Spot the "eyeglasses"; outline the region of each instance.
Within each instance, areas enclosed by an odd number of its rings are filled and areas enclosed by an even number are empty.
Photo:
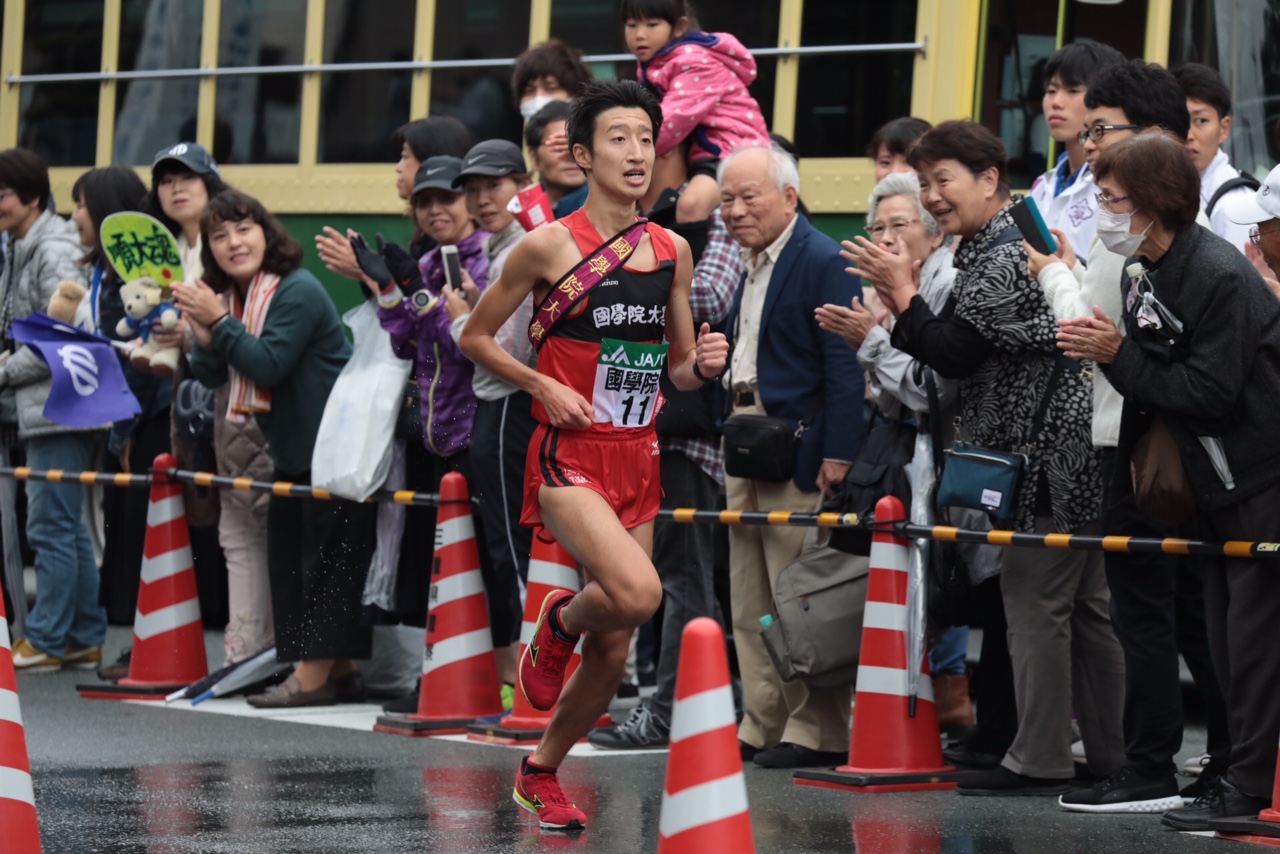
[[[1106,132],[1116,130],[1139,130],[1140,126],[1129,124],[1121,125],[1096,125],[1081,131],[1077,135],[1077,139],[1081,147],[1091,140],[1095,143],[1101,141]]]
[[[888,224],[877,223],[868,229],[868,233],[876,242],[880,242],[882,237],[889,235],[896,236],[902,234],[912,225],[922,221],[918,219],[902,220],[895,221]]]
[[[1260,246],[1260,240],[1262,235],[1280,232],[1280,228],[1273,228],[1266,231],[1261,231],[1259,226],[1256,225],[1249,230],[1248,236],[1251,243],[1255,246]]]
[[[1123,196],[1107,197],[1100,193],[1095,193],[1095,197],[1101,209],[1105,211],[1111,212],[1114,204],[1128,200],[1130,196]]]

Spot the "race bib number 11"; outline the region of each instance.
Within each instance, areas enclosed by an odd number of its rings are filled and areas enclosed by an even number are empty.
[[[643,344],[605,338],[601,341],[593,397],[594,416],[597,423],[612,423],[615,427],[632,428],[648,427],[652,422],[660,400],[659,379],[665,364],[667,344]]]

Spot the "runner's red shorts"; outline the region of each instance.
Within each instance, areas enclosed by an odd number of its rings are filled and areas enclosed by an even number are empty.
[[[535,528],[535,532],[547,542],[550,538],[543,535],[538,501],[539,489],[544,484],[555,487],[579,486],[591,489],[601,495],[615,512],[624,528],[630,529],[656,518],[661,499],[659,446],[654,429],[609,431],[593,430],[567,430],[541,424],[535,430],[526,461],[524,500],[521,525]]]

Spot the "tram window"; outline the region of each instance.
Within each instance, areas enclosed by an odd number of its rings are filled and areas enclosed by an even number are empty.
[[[179,140],[195,138],[199,80],[193,76],[170,79],[122,80],[117,84],[113,163],[149,166],[156,151]],[[182,3],[154,3],[149,0],[125,0],[122,6],[118,68],[122,71],[162,68],[198,68],[201,54],[204,6],[203,0],[192,0]]]
[[[36,152],[51,166],[92,165],[95,159],[100,82],[25,84],[19,90],[21,106],[18,127],[18,144]],[[100,71],[103,24],[103,3],[82,3],[77,0],[26,0],[22,62],[22,74],[90,73]]]
[[[910,113],[914,53],[904,52],[802,57],[800,61],[795,143],[801,157],[864,157],[866,143],[881,124]],[[915,41],[916,3],[889,3],[866,0],[811,0],[804,5],[801,43],[806,46],[840,44],[877,44]]]
[[[1058,3],[1020,3],[1015,0],[991,0],[986,25],[986,55],[982,58],[983,76],[980,82],[981,123],[1000,135],[1008,150],[1011,182],[1014,187],[1027,187],[1048,168],[1050,140],[1042,109],[1044,90],[1043,67],[1057,47]]]
[[[298,159],[301,113],[301,75],[297,74],[219,76],[216,88],[216,110],[218,127],[229,136],[226,161],[237,163],[296,163]],[[260,0],[254,3],[223,3],[218,52],[218,66],[223,67],[290,65],[303,63],[307,0]]]
[[[528,0],[469,0],[465,3],[437,3],[433,57],[438,60],[471,60],[515,57],[528,46],[530,7]],[[431,78],[430,114],[456,117],[469,127],[477,140],[501,138],[516,142],[520,138],[522,120],[510,92],[511,65],[492,67],[433,70]]]
[[[398,153],[390,139],[393,131],[409,120],[412,71],[329,72],[321,76],[318,162],[363,163],[393,161]],[[413,59],[416,0],[381,0],[377,4],[353,0],[327,0],[325,12],[323,63],[409,61]]]
[[[1225,148],[1234,166],[1259,177],[1266,175],[1280,159],[1280,0],[1253,0],[1249,2],[1216,2],[1212,0],[1175,0],[1173,7],[1169,60],[1171,67],[1186,61],[1200,62],[1220,70],[1232,93],[1232,127]]]

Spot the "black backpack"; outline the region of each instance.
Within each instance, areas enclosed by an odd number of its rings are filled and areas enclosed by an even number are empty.
[[[902,501],[904,508],[910,508],[911,488],[904,467],[912,461],[917,431],[915,425],[903,419],[890,419],[878,410],[873,408],[858,456],[847,472],[836,497],[827,499],[821,508],[826,512],[857,513],[862,520],[870,518],[878,501],[887,495],[893,495]],[[866,556],[870,554],[872,535],[870,527],[840,527],[832,530],[829,546],[845,553]]]
[[[1242,187],[1257,191],[1261,185],[1258,179],[1246,172],[1241,171],[1238,177],[1229,179],[1219,186],[1210,199],[1205,209],[1206,217],[1211,216],[1219,200],[1226,194]]]

